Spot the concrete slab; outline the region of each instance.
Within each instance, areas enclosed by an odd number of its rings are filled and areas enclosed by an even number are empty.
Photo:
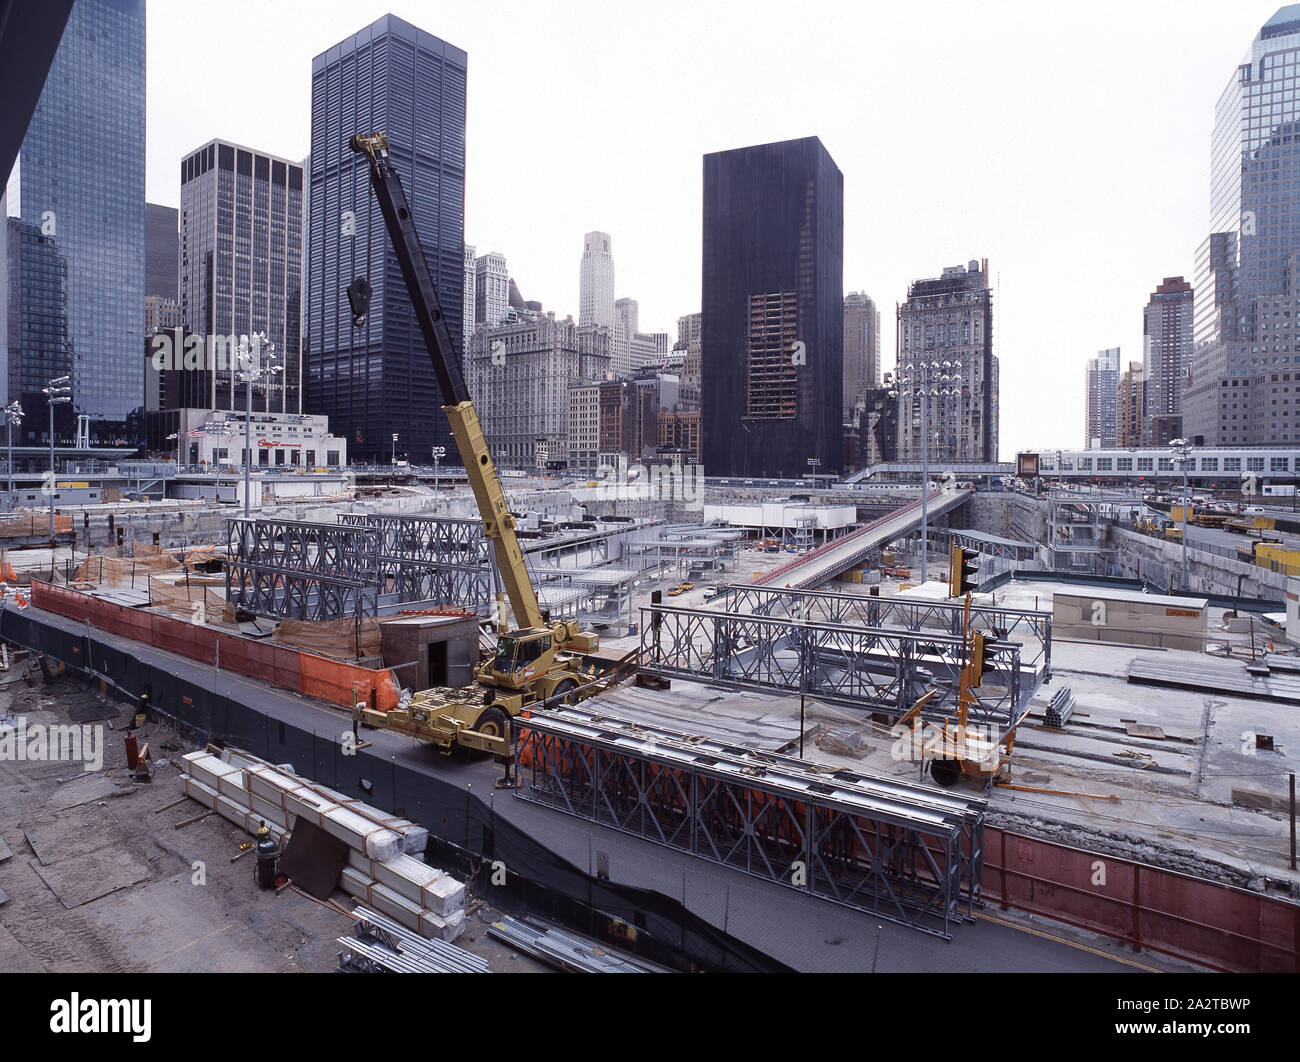
[[[149,867],[128,852],[101,848],[76,857],[62,860],[46,867],[36,859],[31,860],[31,866],[67,909],[72,909],[128,886],[136,884],[150,877]]]

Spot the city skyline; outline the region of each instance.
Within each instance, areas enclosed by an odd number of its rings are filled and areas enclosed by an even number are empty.
[[[469,97],[466,239],[506,254],[520,286],[563,314],[580,312],[572,248],[581,234],[599,227],[620,245],[620,288],[639,298],[644,328],[661,329],[698,308],[699,168],[706,153],[816,132],[845,171],[845,288],[869,291],[882,309],[905,299],[908,283],[979,248],[997,263],[1004,419],[1001,454],[1057,442],[1060,422],[1078,423],[1084,412],[1077,367],[1100,348],[1141,349],[1141,306],[1153,276],[1193,275],[1195,248],[1209,228],[1209,135],[1225,72],[1240,60],[1243,46],[1278,7],[1270,2],[1232,11],[1211,5],[1184,5],[1178,20],[1114,4],[1097,7],[1089,20],[1044,23],[1024,4],[1001,4],[975,12],[942,3],[913,14],[820,4],[781,43],[794,54],[819,46],[818,67],[800,74],[808,96],[824,102],[824,113],[814,115],[742,70],[754,48],[776,48],[726,21],[719,9],[671,7],[629,12],[639,50],[618,60],[593,57],[591,10],[506,4],[484,13],[450,9],[432,14],[412,4],[290,5],[268,9],[235,3],[216,11],[188,4],[150,9],[149,57],[157,85],[165,58],[200,35],[217,46],[230,41],[234,74],[258,72],[257,85],[205,97],[197,91],[150,95],[148,200],[175,206],[174,159],[205,137],[219,136],[299,159],[307,152],[310,58],[351,29],[390,10],[478,56]],[[627,112],[641,121],[638,137],[601,139],[602,165],[580,180],[540,175],[499,131],[499,116],[513,101],[521,76],[546,70],[545,89],[530,102],[558,120],[593,129],[625,128]],[[870,164],[907,124],[913,109],[937,102],[959,85],[981,149],[962,156],[963,180],[948,186],[948,149],[921,144],[896,168]],[[1051,297],[1042,257],[1056,259],[1063,273],[1093,285],[1092,316],[1066,332],[1045,323]],[[905,64],[886,45],[916,30],[922,18],[932,66],[952,73],[924,82],[900,75]],[[963,57],[994,41],[1029,49],[1019,71],[981,69],[977,78]],[[1166,114],[1153,135],[1129,127],[1132,96],[1161,97]],[[1071,138],[1019,144],[1016,132],[1048,127],[1056,112],[1074,116]],[[526,41],[542,26],[556,43],[543,68]],[[592,98],[589,78],[592,61],[615,89]],[[872,42],[850,49],[856,26],[870,24]],[[894,346],[893,323],[885,312],[881,348]],[[680,76],[651,78],[650,56],[660,71],[665,63]],[[1051,409],[1032,400],[1045,392],[1061,396]],[[559,59],[581,54],[581,76]],[[646,143],[656,144],[655,166],[645,166]],[[676,32],[689,10],[693,35]],[[1033,95],[1021,92],[1025,76],[1038,81]],[[618,110],[620,121],[588,121]],[[864,113],[855,97],[879,101]],[[1109,248],[1127,247],[1120,261]]]

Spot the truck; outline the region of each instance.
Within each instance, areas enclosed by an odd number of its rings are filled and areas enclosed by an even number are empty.
[[[406,706],[382,712],[360,705],[354,709],[354,722],[410,735],[448,753],[461,749],[488,752],[509,764],[511,746],[510,723],[523,712],[545,704],[573,704],[594,692],[602,681],[613,681],[626,672],[628,656],[613,666],[594,656],[599,647],[598,634],[582,629],[576,620],[553,620],[540,608],[494,462],[462,373],[402,185],[390,156],[388,136],[381,132],[354,135],[348,143],[352,151],[368,159],[370,182],[408,290],[418,324],[445,402],[444,409],[516,624],[514,631],[507,628],[503,595],[498,594],[496,650],[474,669],[472,685],[458,689],[437,688],[416,692]],[[346,289],[355,327],[364,328],[373,291],[368,279],[360,275]]]

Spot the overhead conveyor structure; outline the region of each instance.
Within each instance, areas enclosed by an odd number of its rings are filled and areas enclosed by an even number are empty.
[[[758,580],[759,585],[808,589],[816,588],[866,560],[872,553],[920,528],[922,519],[922,503],[918,500],[773,570]],[[964,504],[973,493],[968,490],[945,490],[931,493],[928,502],[928,518],[931,522]]]
[[[871,778],[848,771],[824,772],[790,757],[748,751],[713,741],[604,718],[582,708],[566,708],[517,720],[518,754],[525,783],[519,797],[612,828],[947,939],[981,901],[985,800],[890,779]]]

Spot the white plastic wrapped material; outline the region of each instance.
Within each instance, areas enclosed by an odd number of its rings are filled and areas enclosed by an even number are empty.
[[[349,866],[342,869],[341,884],[344,890],[367,905],[426,937],[452,942],[464,932],[465,914],[462,909],[444,917],[420,906],[386,886],[367,877],[363,872]]]
[[[286,813],[291,829],[298,816],[305,816],[316,825],[372,859],[387,860],[402,853],[402,835],[377,823],[314,792],[297,779],[270,768],[249,767],[244,772],[249,791],[280,808]]]
[[[238,826],[251,836],[255,836],[264,820],[272,837],[278,842],[282,842],[286,833],[282,823],[269,818],[250,813],[248,809],[232,799],[219,794],[190,775],[183,779],[185,794]]]
[[[465,906],[465,887],[453,877],[410,856],[401,855],[387,861],[369,860],[354,850],[349,853],[349,865],[373,880],[390,888],[402,896],[442,917],[448,917]]]
[[[183,758],[183,771],[189,776],[220,793],[247,805],[247,794],[242,770],[225,763],[215,756],[204,754],[191,754]]]

